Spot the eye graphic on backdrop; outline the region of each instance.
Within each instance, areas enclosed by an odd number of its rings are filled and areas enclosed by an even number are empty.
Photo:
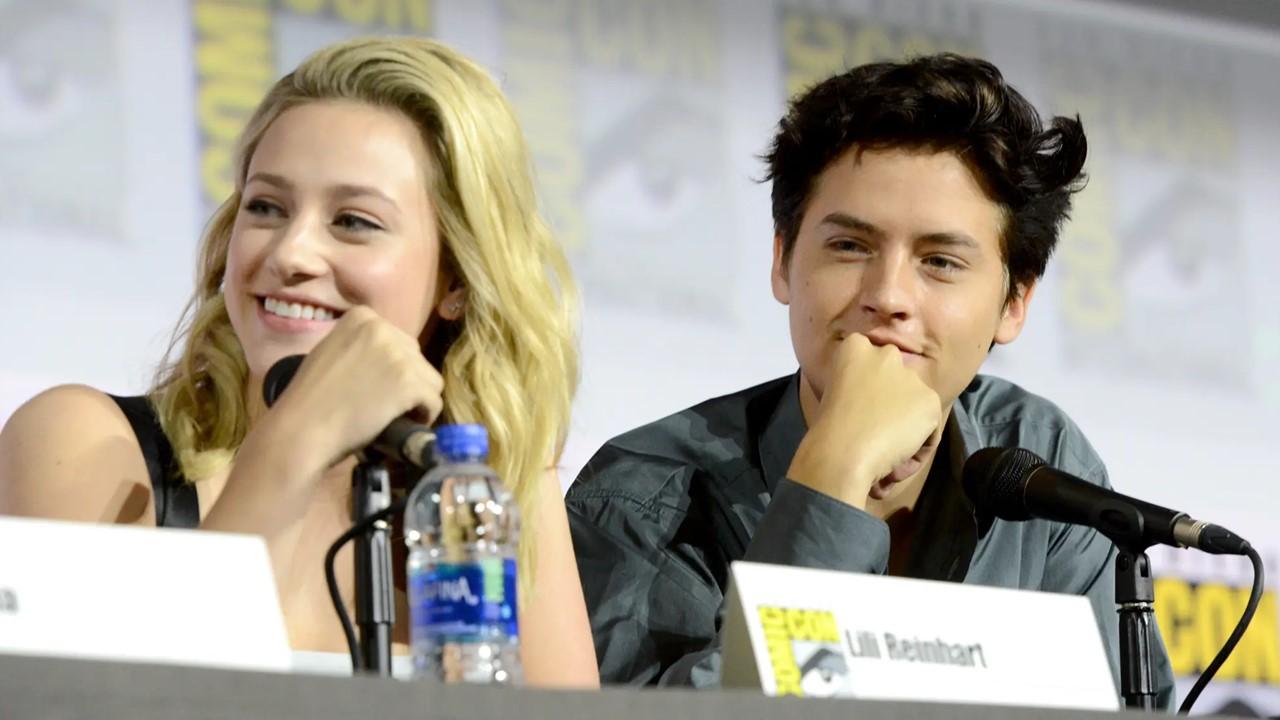
[[[731,214],[722,170],[727,161],[723,149],[724,119],[713,111],[710,92],[702,91],[702,98],[679,89],[654,85],[616,104],[619,109],[591,124],[584,147],[581,202],[589,229],[591,244],[575,255],[583,283],[592,298],[622,299],[633,309],[639,296],[654,307],[677,308],[696,316],[723,317],[728,314],[723,293],[707,282],[703,268],[718,264],[732,275],[733,267],[725,267],[723,259],[732,252],[734,240],[726,227]]]
[[[24,139],[58,131],[79,115],[89,111],[90,97],[95,90],[110,86],[104,77],[104,58],[110,57],[110,23],[107,15],[89,3],[64,0],[36,3],[0,3],[0,140]]]
[[[73,79],[61,75],[58,69],[40,62],[10,55],[0,58],[0,138],[17,139],[38,135],[56,126],[63,120],[75,114],[83,105],[83,96]]]
[[[1159,367],[1161,374],[1185,377],[1237,388],[1246,385],[1250,361],[1249,353],[1223,353],[1198,339],[1211,336],[1250,337],[1255,323],[1246,313],[1224,313],[1219,309],[1236,305],[1240,297],[1240,281],[1247,273],[1235,218],[1238,213],[1230,196],[1208,179],[1188,175],[1177,179],[1164,190],[1153,195],[1121,235],[1119,289],[1125,305],[1124,345],[1143,360],[1141,366]],[[1177,358],[1177,362],[1155,362],[1160,357]]]
[[[584,184],[589,202],[611,206],[611,222],[642,227],[663,228],[695,211],[704,201],[720,159],[715,151],[716,141],[713,130],[719,120],[671,93],[659,92],[644,98],[635,110],[626,114],[588,145]]]
[[[126,186],[121,181],[121,168],[125,165],[123,84],[117,30],[122,7],[116,3],[87,0],[50,0],[39,2],[0,2],[0,188],[8,200],[0,210],[0,238],[36,235],[46,238],[63,233],[85,233],[101,239],[119,239]]]

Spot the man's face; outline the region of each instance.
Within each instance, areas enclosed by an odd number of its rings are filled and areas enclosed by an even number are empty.
[[[951,152],[893,149],[861,151],[854,148],[838,158],[817,179],[789,259],[783,262],[781,238],[775,238],[772,284],[775,297],[789,308],[792,343],[803,374],[802,395],[819,402],[828,383],[833,353],[839,342],[850,333],[862,333],[878,345],[898,345],[905,361],[939,396],[945,410],[976,375],[992,343],[1009,343],[1019,335],[1034,286],[1006,304],[1007,278],[1000,251],[1000,237],[1005,221],[1001,208],[990,198],[968,166]]]

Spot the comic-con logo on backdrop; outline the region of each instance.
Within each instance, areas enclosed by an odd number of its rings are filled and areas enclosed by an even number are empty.
[[[812,3],[793,2],[781,4],[777,10],[779,39],[786,97],[792,97],[831,75],[863,64],[943,52],[953,52],[965,55],[981,55],[983,48],[979,36],[977,11],[973,6],[957,3],[917,2],[881,4],[870,14],[858,14],[814,7]]]
[[[1253,585],[1248,563],[1241,559],[1195,554],[1189,551],[1160,547],[1148,551],[1159,574],[1154,583],[1156,620],[1181,694],[1186,692],[1217,654],[1240,619]],[[1251,624],[1227,662],[1222,666],[1197,707],[1203,713],[1249,716],[1270,716],[1280,712],[1280,617],[1274,588],[1268,588],[1264,594]],[[1262,552],[1266,568],[1280,567],[1280,552]]]
[[[1240,352],[1225,353],[1204,337],[1252,338],[1254,329],[1248,311],[1224,313],[1221,308],[1244,306],[1249,289],[1240,285],[1248,267],[1240,229],[1241,206],[1233,189],[1239,186],[1236,103],[1231,82],[1236,59],[1234,50],[1078,18],[1042,18],[1035,27],[1040,73],[1049,112],[1082,116],[1089,142],[1088,187],[1076,197],[1072,220],[1065,228],[1058,260],[1065,359],[1070,366],[1112,375],[1130,370],[1176,382],[1191,380],[1237,390],[1248,389],[1254,359],[1248,342],[1240,343]]]
[[[519,116],[533,153],[541,202],[556,235],[568,250],[592,304],[621,304],[630,309],[676,312],[706,319],[727,317],[732,306],[722,289],[731,277],[707,283],[706,267],[719,267],[732,274],[736,245],[728,224],[733,216],[726,179],[728,160],[724,139],[730,110],[724,100],[719,3],[712,0],[583,0],[551,3],[499,0],[503,85]]]
[[[312,51],[343,38],[372,32],[426,35],[433,33],[433,0],[194,0],[191,13],[194,35],[194,68],[196,76],[196,114],[199,136],[202,208],[207,213],[229,198],[234,186],[231,164],[234,143],[253,111],[275,81]]]

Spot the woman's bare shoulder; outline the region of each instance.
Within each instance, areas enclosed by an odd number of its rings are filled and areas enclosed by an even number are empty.
[[[86,385],[60,385],[38,394],[14,411],[0,432],[0,513],[81,521],[152,524],[150,481],[136,435],[123,411],[109,395]]]

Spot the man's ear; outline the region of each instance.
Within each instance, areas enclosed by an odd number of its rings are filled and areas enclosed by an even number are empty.
[[[1034,295],[1038,281],[1032,280],[1025,283],[1020,283],[1014,296],[1007,301],[1001,313],[1001,317],[993,341],[997,344],[1008,344],[1015,340],[1020,334],[1025,324],[1030,303]]]
[[[785,257],[782,234],[775,234],[773,245],[773,259],[771,273],[771,283],[773,295],[777,301],[787,306],[790,302],[790,296],[788,274],[788,262],[789,258]]]

